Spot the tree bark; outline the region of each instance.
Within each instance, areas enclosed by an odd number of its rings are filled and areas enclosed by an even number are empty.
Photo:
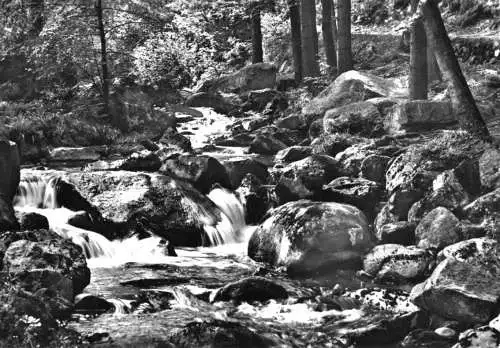
[[[333,23],[332,14],[333,10],[332,1],[334,0],[322,0],[322,31],[325,50],[325,54],[327,59],[327,63],[331,69],[336,69],[337,65],[337,61],[335,43],[333,33]]]
[[[252,33],[252,63],[258,63],[263,62],[263,52],[262,41],[261,18],[261,14],[259,8],[254,8],[251,13]]]
[[[454,52],[443,22],[436,0],[424,0],[422,3],[422,16],[427,38],[431,45],[435,50],[436,59],[444,80],[447,84],[449,89],[453,110],[457,118],[461,128],[486,140],[491,140],[488,130],[471,93]]]
[[[299,1],[301,0],[288,0],[288,2],[290,13],[291,37],[292,50],[293,54],[294,68],[295,76],[295,80],[298,84],[302,80],[303,74],[302,55],[301,32],[300,12]]]
[[[435,81],[441,81],[441,74],[438,66],[437,63],[434,51],[435,51],[433,47],[428,43],[427,48],[427,63],[428,81],[429,83]]]
[[[102,81],[102,91],[104,106],[104,110],[107,115],[109,112],[109,77],[107,55],[107,44],[105,35],[105,31],[103,19],[102,0],[96,0],[95,6],[97,18],[101,49],[101,59]]]
[[[320,74],[317,58],[317,38],[315,10],[315,0],[301,0],[301,8],[302,48],[303,70],[304,76],[312,77],[317,76]]]
[[[411,23],[410,32],[410,65],[409,88],[409,100],[427,100],[428,84],[427,59],[427,43],[425,30],[421,18],[417,18]]]
[[[45,23],[44,10],[44,0],[30,0],[28,3],[27,13],[29,22],[29,35],[32,37],[37,37],[42,30]]]
[[[337,36],[338,46],[338,73],[342,73],[349,70],[353,68],[352,54],[351,47],[351,0],[338,0],[337,3],[338,6],[337,11],[338,37]]]

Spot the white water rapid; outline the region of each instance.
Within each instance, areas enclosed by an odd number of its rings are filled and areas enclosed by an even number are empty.
[[[17,211],[24,212],[33,212],[44,216],[48,219],[51,230],[81,246],[88,260],[89,266],[95,265],[99,267],[107,266],[112,267],[129,262],[140,262],[145,263],[164,262],[168,257],[171,264],[172,259],[165,255],[165,248],[159,245],[160,237],[152,237],[139,240],[135,237],[122,240],[111,241],[99,233],[78,228],[68,224],[68,220],[75,212],[60,206],[57,201],[56,183],[58,178],[47,179],[38,177],[23,179],[20,183],[18,193],[14,201],[14,206]],[[224,254],[225,249],[230,249],[234,252],[246,247],[247,235],[251,232],[245,222],[245,213],[243,205],[233,193],[225,189],[216,188],[207,195],[219,208],[221,212],[221,218],[216,226],[205,224],[205,229],[212,245],[221,245],[217,249]],[[197,254],[196,250],[189,250],[190,254]],[[181,251],[177,253],[181,256],[186,252]],[[203,221],[204,217],[200,215],[200,220]]]

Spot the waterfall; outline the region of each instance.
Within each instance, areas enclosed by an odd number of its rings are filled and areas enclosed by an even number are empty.
[[[222,212],[220,221],[214,226],[205,225],[205,230],[209,238],[212,245],[216,245],[232,243],[236,243],[244,241],[244,233],[246,225],[245,220],[245,209],[241,201],[237,198],[235,194],[228,190],[223,188],[214,188],[207,196]]]
[[[57,177],[45,178],[32,177],[21,180],[16,197],[14,199],[14,206],[15,210],[28,213],[33,212],[45,216],[49,222],[49,228],[64,238],[72,240],[76,244],[80,246],[87,258],[94,258],[104,256],[111,257],[114,253],[114,248],[111,242],[103,236],[95,232],[78,228],[68,224],[68,220],[75,212],[63,207],[57,202]]]

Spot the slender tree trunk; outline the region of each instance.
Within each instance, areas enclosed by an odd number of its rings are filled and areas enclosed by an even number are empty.
[[[290,13],[291,37],[291,41],[293,54],[294,67],[295,75],[295,79],[297,83],[301,81],[303,76],[302,54],[301,33],[300,11],[299,2],[301,0],[288,0],[288,2]]]
[[[317,39],[315,11],[315,0],[301,0],[301,12],[302,42],[302,48],[303,70],[304,76],[312,77],[317,76],[320,74],[317,58]]]
[[[351,70],[353,66],[351,44],[351,0],[338,0],[337,3],[338,6],[337,11],[337,18],[338,34],[337,38],[338,42],[338,73],[342,73],[346,71]]]
[[[336,1],[334,0],[332,0],[332,4],[331,8],[332,14],[331,13],[332,21],[332,31],[333,39],[336,50],[336,59],[338,62],[338,37],[337,22],[336,5]]]
[[[441,74],[438,67],[434,51],[435,51],[433,47],[428,42],[427,47],[427,63],[428,81],[429,83],[435,81],[441,81]]]
[[[35,37],[39,35],[42,30],[45,23],[44,10],[44,0],[29,0],[28,4],[27,13],[30,27],[29,28],[29,34],[31,37]]]
[[[451,42],[447,34],[436,0],[423,0],[422,7],[423,21],[428,40],[435,51],[436,59],[444,80],[447,84],[449,89],[453,110],[457,117],[461,128],[479,136],[486,140],[490,140],[489,132],[484,121],[481,116],[461,69],[452,47]]]
[[[426,35],[421,18],[417,18],[411,23],[410,32],[410,65],[409,88],[409,100],[427,100],[428,85],[427,58],[427,44]]]
[[[105,113],[109,113],[109,77],[107,55],[107,45],[106,41],[104,24],[103,19],[102,0],[96,0],[95,7],[97,16],[98,26],[101,48],[101,59],[102,81],[102,88],[104,107]]]
[[[336,69],[337,63],[336,51],[334,39],[333,34],[332,4],[332,0],[322,0],[322,31],[324,44],[327,63],[331,69]]]
[[[319,37],[317,29],[317,21],[316,0],[312,0],[313,5],[311,7],[311,13],[312,25],[311,27],[313,35],[313,39],[315,56],[316,61],[319,62]],[[318,69],[319,71],[319,66]]]
[[[255,8],[251,11],[252,33],[252,48],[253,52],[252,57],[252,63],[258,63],[263,62],[263,52],[262,41],[261,18],[261,14],[259,9]]]

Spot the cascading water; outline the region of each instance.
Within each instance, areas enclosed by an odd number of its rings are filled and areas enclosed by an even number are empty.
[[[57,186],[56,188],[57,177],[45,179],[36,177],[25,179],[20,182],[18,192],[14,200],[14,208],[19,211],[24,212],[33,212],[45,216],[49,222],[49,227],[64,238],[70,239],[76,244],[81,246],[88,258],[94,258],[104,256],[113,256],[113,247],[110,241],[100,234],[75,227],[68,224],[68,220],[75,212],[60,206],[57,201]]]
[[[135,236],[124,240],[111,241],[100,234],[72,226],[67,221],[75,212],[61,206],[57,201],[57,177],[46,178],[40,177],[23,178],[20,183],[17,196],[14,201],[15,209],[22,212],[34,212],[44,216],[48,219],[50,228],[63,237],[71,240],[82,248],[91,266],[93,264],[100,266],[114,266],[128,262],[160,262],[165,261],[165,249],[159,246],[160,237],[153,237],[139,240]],[[237,244],[244,247],[250,230],[245,223],[245,208],[238,198],[231,191],[221,188],[216,188],[207,195],[220,210],[219,221],[215,224],[201,213],[199,217],[201,221],[207,220],[204,228],[210,240],[211,245],[220,245],[231,246],[233,252],[237,250],[233,247]],[[193,205],[197,202],[188,202]]]

